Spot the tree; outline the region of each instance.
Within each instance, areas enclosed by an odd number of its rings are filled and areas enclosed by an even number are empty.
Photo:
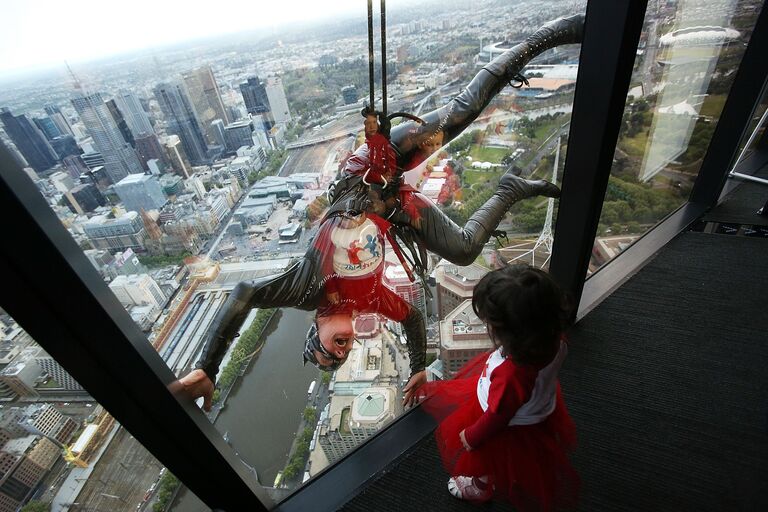
[[[317,417],[317,413],[315,409],[312,407],[306,407],[303,413],[303,418],[306,422],[311,424],[315,422]]]
[[[35,500],[31,500],[33,501],[28,502],[25,506],[21,508],[21,512],[51,512],[51,504]]]

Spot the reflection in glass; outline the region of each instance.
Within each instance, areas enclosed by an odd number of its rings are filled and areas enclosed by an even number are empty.
[[[697,175],[762,4],[751,0],[684,0],[677,2],[649,2],[612,169],[590,265],[590,272],[616,256],[656,223],[686,201]]]

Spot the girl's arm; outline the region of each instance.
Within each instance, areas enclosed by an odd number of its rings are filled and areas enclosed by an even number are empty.
[[[486,440],[504,430],[521,405],[527,400],[534,385],[537,372],[518,367],[510,362],[505,362],[497,367],[492,373],[488,401],[488,408],[477,421],[462,431],[463,435],[462,442],[471,449],[477,448]]]

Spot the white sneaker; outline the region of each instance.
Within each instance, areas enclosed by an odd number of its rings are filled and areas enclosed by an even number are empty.
[[[481,489],[476,485],[474,477],[464,476],[455,476],[448,479],[448,489],[451,495],[459,499],[471,501],[476,501],[480,502],[487,501],[492,497],[492,488],[489,484],[485,489]]]

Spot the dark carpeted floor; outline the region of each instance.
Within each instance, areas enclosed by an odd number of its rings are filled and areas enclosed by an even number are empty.
[[[768,240],[686,232],[671,243],[649,264],[582,321],[572,332],[572,351],[561,378],[571,412],[579,427],[580,444],[574,459],[584,483],[581,510],[768,510],[768,319],[765,302],[768,279]]]
[[[747,181],[743,181],[741,185],[725,198],[721,204],[703,216],[702,220],[706,222],[714,222],[768,226],[768,215],[758,215],[756,212],[765,205],[768,200],[768,185],[761,184]],[[768,180],[768,166],[754,175]]]
[[[567,402],[579,429],[580,443],[573,460],[584,481],[580,510],[632,510],[675,511],[768,510],[768,267],[768,240],[691,232],[682,234],[664,248],[656,258],[580,322],[570,335],[571,351],[561,376]],[[444,488],[447,476],[441,467],[431,435],[342,509],[348,511],[510,510],[502,504],[476,506],[453,499]]]

